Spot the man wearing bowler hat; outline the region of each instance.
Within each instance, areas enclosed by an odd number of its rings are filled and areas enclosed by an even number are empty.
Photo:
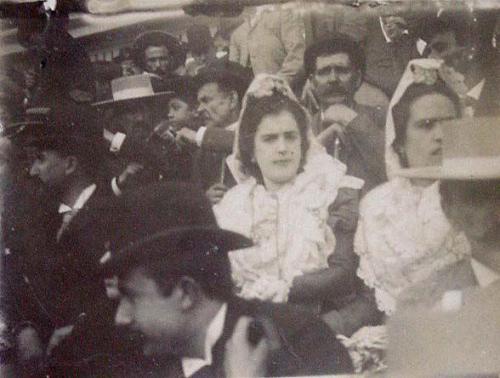
[[[314,316],[290,305],[243,301],[234,295],[228,253],[232,250],[249,246],[251,242],[242,236],[219,228],[209,203],[201,191],[182,184],[168,184],[137,193],[124,201],[132,208],[121,227],[124,234],[136,234],[137,238],[122,249],[111,253],[112,258],[104,264],[104,276],[118,276],[118,306],[115,317],[116,326],[140,333],[143,338],[143,353],[157,361],[158,377],[224,377],[224,360],[231,351],[225,348],[226,342],[232,334],[236,323],[241,316],[248,316],[254,320],[247,330],[249,343],[257,344],[263,340],[270,346],[265,375],[273,376],[330,374],[350,372],[352,368],[350,357],[327,326]],[[145,235],[144,230],[154,230]]]

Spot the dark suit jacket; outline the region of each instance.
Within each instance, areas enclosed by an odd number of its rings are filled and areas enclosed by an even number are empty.
[[[188,181],[191,176],[192,157],[191,156],[192,151],[185,149],[180,150],[172,143],[163,140],[154,134],[147,142],[134,135],[127,135],[120,150],[120,154],[126,158],[140,162],[160,173],[165,180],[175,180]]]
[[[500,97],[498,94],[498,89],[500,85],[500,79],[498,79],[492,71],[485,76],[485,84],[482,91],[476,107],[475,106],[474,115],[475,117],[488,116],[496,116],[500,114]]]
[[[339,374],[352,372],[352,363],[347,351],[337,339],[335,334],[321,320],[310,313],[291,305],[244,301],[240,299],[235,299],[229,303],[222,335],[215,345],[212,350],[213,362],[211,372],[196,372],[192,378],[205,377],[224,377],[224,371],[223,367],[225,352],[225,344],[231,336],[237,320],[242,316],[249,316],[255,319],[267,319],[276,331],[281,347],[270,354],[268,365],[267,376],[283,376]],[[156,376],[171,377],[183,377],[182,367],[179,360],[175,360]]]
[[[358,115],[345,129],[345,140],[341,148],[341,152],[339,155],[339,160],[346,164],[348,174],[362,179],[366,182],[362,189],[362,196],[371,189],[387,180],[385,166],[384,150],[385,148],[385,133],[384,128],[385,116],[380,110],[366,106],[355,104],[353,108]],[[312,128],[315,135],[319,134],[323,129],[319,112],[312,117]],[[333,155],[335,149],[332,144],[326,147],[328,153]]]
[[[205,191],[213,185],[222,181],[226,186],[230,187],[234,186],[236,182],[227,166],[225,162],[226,157],[231,154],[234,141],[234,132],[229,130],[212,127],[208,127],[205,132],[201,147],[196,151],[193,162],[193,181],[196,183]]]
[[[404,35],[401,40],[388,43],[383,34],[378,17],[375,17],[368,22],[366,36],[363,42],[366,55],[366,67],[365,80],[381,89],[391,98],[407,65],[410,60],[420,57],[416,47],[416,39],[410,35]]]

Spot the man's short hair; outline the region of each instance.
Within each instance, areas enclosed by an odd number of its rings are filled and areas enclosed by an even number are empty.
[[[232,62],[224,62],[226,63],[215,64],[204,69],[195,77],[195,88],[198,92],[202,86],[211,83],[215,83],[218,85],[219,89],[227,93],[234,91],[236,92],[240,101],[241,101],[251,81],[251,77],[248,72],[243,67],[236,63]]]
[[[365,55],[360,45],[355,41],[349,37],[344,35],[336,35],[338,36],[331,37],[318,41],[307,48],[304,54],[304,66],[306,74],[310,75],[314,73],[316,69],[316,62],[318,57],[331,55],[341,53],[345,53],[349,56],[351,63],[355,69],[360,70],[364,75],[365,69]]]

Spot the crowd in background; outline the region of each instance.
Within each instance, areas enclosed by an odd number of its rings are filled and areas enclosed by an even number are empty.
[[[42,28],[20,24],[18,38],[26,48],[20,77],[8,66],[1,89],[2,233],[2,310],[0,314],[2,363],[28,376],[141,376],[149,371],[162,376],[214,376],[305,375],[386,371],[387,323],[401,313],[434,308],[446,313],[484,306],[482,347],[478,332],[460,336],[483,353],[469,355],[481,371],[500,371],[494,340],[500,328],[493,311],[499,308],[500,247],[499,232],[500,137],[499,54],[495,40],[500,18],[492,11],[451,12],[441,9],[421,15],[396,13],[388,6],[376,13],[358,14],[343,6],[328,14],[303,14],[290,6],[245,7],[240,24],[230,30],[194,23],[186,29],[185,41],[160,30],[142,32],[110,62],[92,62],[79,40],[72,37],[54,13]],[[455,361],[451,352],[451,366],[461,373],[470,368]],[[431,357],[401,353],[400,360]]]

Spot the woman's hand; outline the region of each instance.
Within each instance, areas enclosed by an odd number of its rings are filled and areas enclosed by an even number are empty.
[[[245,316],[240,318],[236,324],[235,328],[231,337],[226,343],[226,347],[224,363],[224,369],[227,377],[261,377],[266,375],[266,364],[269,351],[269,344],[266,336],[264,336],[258,341],[257,345],[253,345],[249,340],[249,329],[253,319]]]

